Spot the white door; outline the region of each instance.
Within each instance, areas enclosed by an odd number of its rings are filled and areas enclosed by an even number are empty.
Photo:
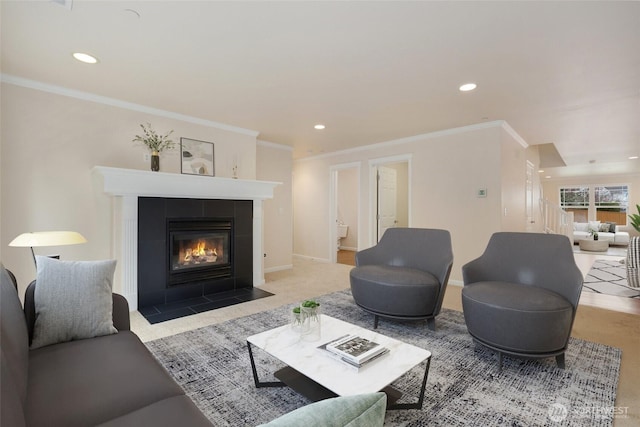
[[[393,227],[397,224],[397,215],[396,211],[397,201],[397,173],[395,169],[382,166],[378,166],[378,189],[378,201],[377,212],[378,228],[377,241],[379,241],[387,229]]]
[[[534,229],[535,220],[534,215],[534,186],[533,182],[534,172],[534,164],[528,161],[526,163],[526,188],[525,192],[526,204],[526,214],[527,218],[526,231],[530,232],[535,230]]]

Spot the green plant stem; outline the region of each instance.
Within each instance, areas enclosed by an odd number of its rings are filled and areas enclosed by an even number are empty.
[[[638,212],[638,214],[632,214],[628,215],[631,221],[631,224],[636,231],[640,232],[640,204],[636,204],[636,208]]]

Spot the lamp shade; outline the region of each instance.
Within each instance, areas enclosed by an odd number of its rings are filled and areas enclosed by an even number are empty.
[[[24,233],[18,236],[9,243],[9,246],[16,247],[33,247],[56,246],[72,245],[75,244],[86,243],[87,241],[80,233],[71,231],[46,231],[44,232],[34,232]]]

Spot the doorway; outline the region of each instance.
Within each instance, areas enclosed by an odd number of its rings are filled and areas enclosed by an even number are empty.
[[[373,219],[372,224],[371,241],[374,245],[380,240],[388,228],[397,227],[410,227],[410,156],[399,156],[390,158],[380,159],[371,162],[372,183],[371,194]]]
[[[331,201],[329,242],[330,246],[331,262],[351,265],[355,264],[355,254],[359,246],[360,189],[360,163],[352,163],[331,166]]]

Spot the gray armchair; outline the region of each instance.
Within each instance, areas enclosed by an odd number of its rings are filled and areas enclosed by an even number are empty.
[[[534,358],[555,357],[559,367],[564,368],[565,363],[564,354],[567,347],[583,284],[583,276],[575,262],[571,244],[567,236],[550,234],[501,232],[493,234],[484,253],[478,258],[462,266],[464,285],[462,292],[462,302],[465,321],[469,332],[475,341],[498,352],[500,368],[503,354],[519,357]]]
[[[379,243],[373,247],[356,253],[356,267],[351,270],[350,279],[352,295],[357,305],[374,316],[374,329],[378,326],[379,317],[395,319],[426,320],[429,328],[435,331],[435,317],[439,314],[453,262],[453,257],[450,234],[447,230],[409,228],[390,228],[385,233]]]

